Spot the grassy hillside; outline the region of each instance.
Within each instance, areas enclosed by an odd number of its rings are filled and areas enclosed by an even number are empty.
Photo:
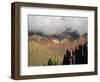
[[[84,38],[83,36],[76,39],[73,41],[68,40],[70,39],[64,39],[60,41],[58,39],[56,40],[56,38],[49,38],[37,35],[32,36],[28,37],[28,66],[43,66],[48,65],[48,61],[51,60],[49,61],[53,61],[53,63],[55,62],[56,64],[51,64],[53,65],[57,65],[62,64],[64,55],[66,52],[66,50],[72,50],[74,49],[79,45],[86,43],[87,39],[88,38]],[[54,42],[52,41],[59,41],[59,43]],[[87,36],[86,33],[84,36]]]
[[[58,51],[58,49],[51,49],[47,47],[40,44],[35,41],[31,39],[29,39],[28,46],[29,48],[28,48],[28,64],[29,66],[43,66],[43,65],[47,65],[47,63],[48,63],[49,59],[55,60],[54,61],[58,62],[59,64],[62,63],[63,60],[63,57],[59,55],[59,52],[61,52],[62,51],[63,52],[63,50],[60,49],[59,50],[61,50],[61,51]]]

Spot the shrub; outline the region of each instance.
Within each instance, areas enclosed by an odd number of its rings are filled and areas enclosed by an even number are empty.
[[[48,65],[60,65],[59,62],[58,62],[54,60],[54,61],[50,58],[48,62]]]
[[[51,58],[50,58],[48,62],[48,65],[53,65],[53,62]]]

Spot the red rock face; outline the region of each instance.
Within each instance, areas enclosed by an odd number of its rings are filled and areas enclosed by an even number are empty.
[[[64,48],[69,49],[73,49],[80,45],[82,45],[86,43],[87,41],[84,37],[80,37],[80,38],[75,40],[75,41],[72,42],[67,45],[64,46]]]
[[[32,37],[33,38],[29,38],[32,40],[46,47],[53,48],[60,48],[71,49],[69,50],[73,49],[77,48],[76,47],[80,45],[84,45],[87,41],[87,39],[83,37],[81,37],[69,43],[64,45],[60,44],[60,41],[58,44],[54,43],[52,39],[48,40],[50,39],[46,40],[44,40],[40,39],[42,40],[37,40]]]

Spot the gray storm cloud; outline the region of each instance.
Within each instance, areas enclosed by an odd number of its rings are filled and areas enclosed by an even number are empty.
[[[88,29],[87,30],[88,26],[88,18],[84,17],[66,17],[68,16],[64,17],[60,16],[59,17],[55,16],[37,16],[32,15],[28,16],[28,31],[31,32],[40,32],[48,35],[59,34],[65,31],[65,30],[70,28],[69,32],[70,31],[75,31],[81,35],[85,33],[87,33]]]

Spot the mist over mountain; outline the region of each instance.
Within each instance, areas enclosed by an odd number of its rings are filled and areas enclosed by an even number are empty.
[[[65,37],[66,37],[66,35],[70,37],[72,40],[75,39],[76,39],[80,36],[87,33],[88,31],[88,18],[84,17],[70,17],[58,16],[60,17],[56,16],[35,16],[32,15],[28,16],[28,34],[29,36],[35,34],[37,34],[41,36],[51,37],[55,37],[56,38],[61,39]]]

